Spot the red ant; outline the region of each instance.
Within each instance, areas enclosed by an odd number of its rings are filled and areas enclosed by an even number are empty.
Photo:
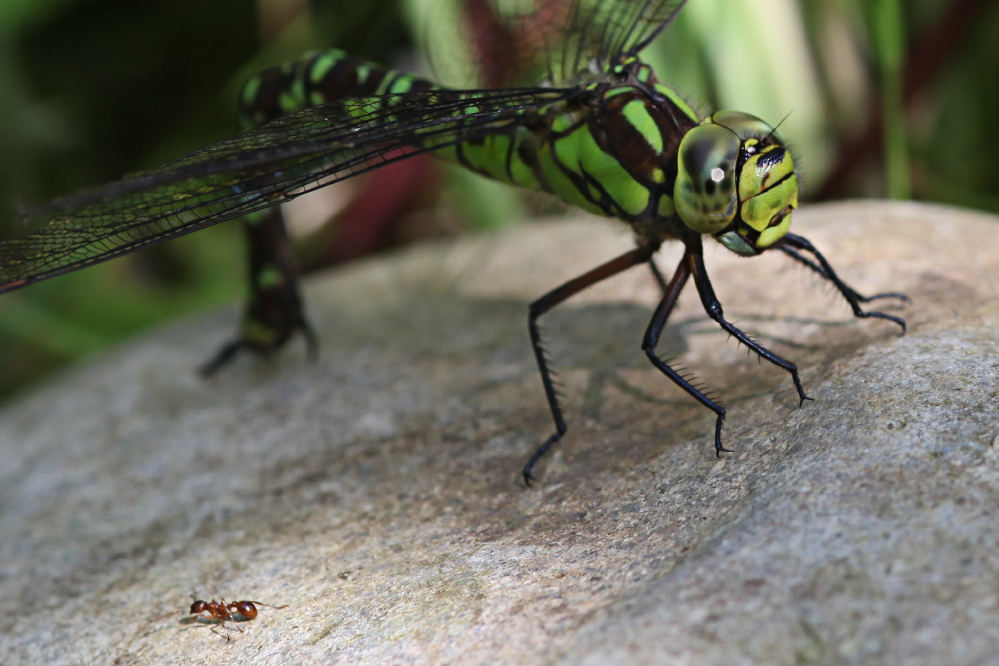
[[[276,609],[283,609],[288,605],[276,606],[257,601],[236,601],[227,603],[223,597],[219,603],[214,600],[208,601],[201,600],[191,595],[194,600],[190,607],[190,614],[196,615],[210,619],[216,620],[226,633],[227,641],[231,640],[224,622],[230,621],[236,629],[242,633],[243,631],[236,623],[240,621],[250,621],[255,619],[258,615],[257,605],[265,606]],[[207,616],[201,615],[207,612]],[[197,617],[191,620],[196,621]]]

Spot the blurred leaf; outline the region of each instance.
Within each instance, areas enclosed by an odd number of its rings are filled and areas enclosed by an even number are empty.
[[[694,0],[685,7],[692,30],[696,31],[705,48],[713,77],[716,83],[718,108],[740,110],[757,116],[774,126],[780,123],[780,134],[803,159],[809,182],[822,180],[831,158],[831,146],[826,137],[827,117],[821,99],[821,88],[799,9],[793,0]]]
[[[886,172],[889,198],[898,199],[911,199],[911,185],[909,177],[909,161],[906,131],[906,119],[902,96],[902,77],[905,53],[904,25],[900,0],[874,0],[871,24],[874,44],[880,66],[885,133]]]
[[[82,1],[80,0],[4,0],[0,5],[0,32],[7,32],[30,27],[48,18],[66,6]]]

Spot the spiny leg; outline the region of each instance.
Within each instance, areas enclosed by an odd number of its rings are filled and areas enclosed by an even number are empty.
[[[888,320],[900,325],[904,334],[907,325],[903,319],[877,311],[865,312],[860,307],[860,303],[865,303],[882,298],[894,298],[904,301],[910,300],[904,294],[891,292],[865,297],[861,295],[842,281],[822,254],[805,238],[792,234],[786,234],[778,246],[787,255],[807,266],[832,283],[849,303],[856,317],[865,318],[879,318]],[[817,259],[818,265],[795,251],[800,250],[810,253]]]
[[[671,280],[664,290],[664,295],[651,320],[643,338],[642,348],[652,364],[669,378],[677,385],[703,405],[715,412],[716,416],[715,447],[717,457],[723,452],[731,452],[722,446],[721,433],[726,412],[724,408],[706,395],[670,366],[655,352],[666,322],[678,298],[691,274],[691,252],[688,247]]]
[[[631,251],[612,260],[564,284],[531,303],[529,310],[529,330],[532,346],[540,372],[546,396],[557,431],[549,437],[530,458],[522,472],[525,482],[528,486],[533,479],[532,470],[540,458],[557,442],[561,439],[567,430],[543,346],[537,321],[539,317],[567,299],[588,287],[638,264],[648,262],[659,246],[644,246]]]
[[[800,405],[807,400],[812,400],[804,392],[798,373],[797,366],[770,351],[729,322],[724,317],[722,307],[713,290],[704,265],[702,251],[699,242],[695,249],[690,250],[691,260],[691,266],[696,286],[704,308],[709,317],[715,321],[727,332],[748,347],[762,358],[790,373],[799,397]]]
[[[848,285],[844,284],[845,289],[861,303],[868,303],[877,300],[889,298],[898,299],[907,303],[910,299],[906,295],[898,292],[888,292],[876,294],[869,296],[864,296]],[[824,279],[829,279],[826,273],[818,264],[791,248],[779,244],[778,248],[787,255],[815,272]]]
[[[214,358],[200,368],[202,376],[209,376],[232,361],[241,350],[248,350],[265,356],[282,347],[299,330],[305,337],[311,356],[315,356],[318,346],[315,336],[304,315],[297,279],[297,264],[280,209],[276,205],[260,214],[248,216],[244,221],[249,249],[250,297],[243,315],[239,338],[226,344]]]

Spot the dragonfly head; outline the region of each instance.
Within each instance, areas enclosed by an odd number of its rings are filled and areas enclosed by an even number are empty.
[[[798,206],[798,180],[791,155],[773,128],[756,117],[740,112],[722,111],[714,114],[683,136],[678,153],[678,173],[674,189],[676,211],[687,226],[695,232],[712,235],[727,248],[742,256],[755,256],[775,244],[788,233],[792,211]]]

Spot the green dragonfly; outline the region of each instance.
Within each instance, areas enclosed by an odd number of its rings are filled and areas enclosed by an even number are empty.
[[[772,125],[745,113],[723,110],[702,119],[674,90],[662,83],[638,54],[672,22],[687,0],[573,0],[554,13],[548,5],[510,20],[509,26],[540,32],[539,46],[526,60],[540,71],[536,86],[457,91],[332,50],[311,53],[294,63],[268,70],[246,83],[239,102],[245,133],[169,163],[104,186],[59,198],[27,214],[31,233],[0,244],[0,293],[84,267],[242,215],[250,244],[251,294],[238,338],[202,369],[214,373],[242,349],[268,354],[300,332],[315,347],[299,294],[294,258],[278,204],[316,189],[420,153],[431,153],[498,181],[552,194],[587,211],[619,219],[633,229],[636,248],[543,295],[529,306],[529,333],[555,428],[522,469],[528,484],[535,464],[567,431],[537,322],[544,313],[589,286],[639,264],[647,264],[664,294],[644,334],[642,348],[653,366],[716,415],[714,446],[720,456],[725,407],[682,376],[656,353],[660,336],[680,294],[691,276],[707,315],[757,355],[790,373],[801,404],[807,399],[795,364],[773,353],[726,320],[705,268],[701,242],[708,236],[742,257],[777,249],[832,283],[859,317],[877,317],[905,326],[900,317],[861,309],[861,304],[880,298],[906,299],[896,292],[864,297],[843,282],[811,242],[788,231],[793,210],[798,206],[799,181],[791,155]],[[666,240],[682,242],[685,254],[667,281],[651,259]]]

